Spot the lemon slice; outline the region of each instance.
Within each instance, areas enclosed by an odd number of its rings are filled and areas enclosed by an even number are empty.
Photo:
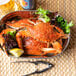
[[[18,48],[14,48],[14,49],[9,50],[9,53],[15,56],[16,57],[20,57],[24,52],[24,50]]]

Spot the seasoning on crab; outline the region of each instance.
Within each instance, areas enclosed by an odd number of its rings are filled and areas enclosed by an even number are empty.
[[[21,31],[17,32],[16,37],[17,42],[20,49],[23,49],[25,54],[40,55],[46,55],[48,53],[53,53],[58,54],[56,53],[61,53],[62,49],[62,44],[61,44],[56,40],[63,38],[65,35],[63,31],[59,28],[53,25],[51,27],[50,23],[46,23],[42,22],[40,23],[35,26],[27,26],[26,29],[28,30],[19,30]]]

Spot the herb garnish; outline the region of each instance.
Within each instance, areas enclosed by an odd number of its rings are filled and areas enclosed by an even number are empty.
[[[34,14],[40,14],[40,16],[39,17],[43,19],[45,22],[45,23],[50,21],[50,19],[47,15],[49,14],[49,11],[48,10],[44,10],[44,9],[40,7],[41,8],[38,8],[36,13]]]
[[[57,19],[56,20],[57,22],[64,31],[64,32],[68,34],[69,32],[70,34],[70,27],[72,27],[74,25],[72,21],[69,23],[68,24],[67,20],[64,20],[64,18],[60,16],[59,16],[55,18]]]
[[[12,35],[10,36],[15,37],[16,31],[9,31],[11,32],[7,32],[7,34]]]

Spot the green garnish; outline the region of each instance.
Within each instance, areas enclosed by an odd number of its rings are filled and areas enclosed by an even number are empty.
[[[57,15],[56,20],[58,24],[59,26],[60,24],[60,26],[63,30],[64,32],[68,34],[69,32],[70,34],[70,27],[72,27],[74,25],[72,21],[69,23],[68,24],[67,20],[64,20],[64,18],[60,16],[58,16]],[[34,14],[39,14],[40,15],[39,18],[40,19],[44,22],[46,23],[47,22],[51,21],[49,16],[48,15],[50,12],[48,10],[44,10],[44,9],[40,7],[41,8],[38,8],[36,13]]]
[[[34,14],[43,14],[44,15],[49,14],[49,11],[48,10],[44,10],[44,9],[40,7],[41,8],[38,8],[36,13]]]
[[[50,19],[47,15],[49,14],[49,11],[47,10],[45,10],[40,7],[41,8],[38,8],[36,13],[34,14],[40,14],[40,18],[44,19],[45,23],[50,21]]]
[[[57,17],[57,22],[62,22],[63,21],[63,17]]]
[[[72,27],[74,25],[72,21],[69,23],[68,24],[67,20],[64,20],[64,18],[60,16],[59,15],[56,19],[57,23],[61,25],[60,26],[64,31],[64,32],[68,34],[69,32],[70,34],[70,27]]]
[[[74,25],[72,20],[68,25],[67,23],[67,26],[72,27]]]
[[[9,34],[13,37],[15,37],[16,31],[11,31],[6,33]]]

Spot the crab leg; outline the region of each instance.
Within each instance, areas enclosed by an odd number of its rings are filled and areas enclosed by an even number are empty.
[[[56,41],[52,43],[54,49],[55,48],[57,52],[57,53],[61,53],[62,49],[62,45],[57,41]]]
[[[19,31],[16,35],[16,38],[18,45],[20,49],[23,49],[22,44],[22,39],[21,38],[22,34],[21,33],[23,32]]]
[[[22,49],[23,49],[22,44],[22,38],[27,37],[30,35],[29,31],[25,30],[23,30],[19,31],[16,35],[16,39],[18,43],[19,48]]]
[[[44,48],[40,49],[44,52],[43,55],[45,55],[49,53],[55,53],[53,54],[61,53],[62,49],[62,47],[60,43],[56,41],[53,43],[52,42],[53,48]]]
[[[7,26],[14,29],[18,29],[23,28],[27,26],[31,26],[36,25],[36,20],[35,19],[31,21],[30,19],[22,19],[14,23],[8,22],[6,24]]]
[[[5,41],[3,37],[2,36],[1,34],[0,37],[0,44],[2,47],[4,51],[5,49],[5,47],[4,43]]]

